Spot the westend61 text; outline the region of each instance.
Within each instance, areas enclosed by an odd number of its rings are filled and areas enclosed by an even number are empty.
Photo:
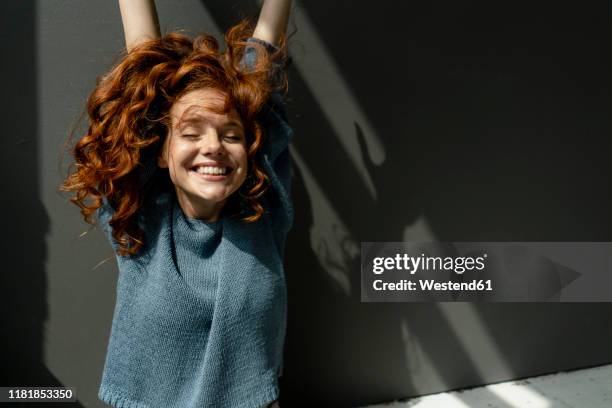
[[[397,282],[384,282],[381,280],[375,280],[373,283],[374,290],[379,291],[413,291],[417,290],[428,291],[451,291],[455,290],[462,291],[493,291],[491,280],[473,280],[469,282],[454,282],[450,281],[446,282],[437,282],[434,280],[419,280],[419,285],[417,286],[416,282],[403,279]]]

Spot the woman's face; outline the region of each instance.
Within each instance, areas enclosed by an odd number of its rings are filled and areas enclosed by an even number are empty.
[[[227,113],[217,114],[213,110],[221,111],[225,102],[225,94],[218,90],[206,88],[188,92],[176,101],[170,111],[171,125],[158,160],[158,166],[169,169],[169,175],[175,186],[178,202],[187,217],[216,221],[226,201],[243,183],[247,176],[247,149],[245,133],[241,120],[235,109]]]

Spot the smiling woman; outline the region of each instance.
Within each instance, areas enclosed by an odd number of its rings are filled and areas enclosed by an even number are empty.
[[[179,98],[170,111],[171,121],[170,134],[166,139],[158,161],[160,167],[169,168],[169,175],[175,187],[177,199],[186,216],[211,221],[216,221],[230,196],[241,187],[246,179],[248,170],[247,144],[241,119],[235,108],[226,106],[227,95],[215,89],[206,88],[192,91]]]
[[[278,379],[281,375],[287,311],[283,259],[285,239],[294,219],[290,197],[291,165],[288,147],[292,134],[287,122],[280,90],[285,89],[283,38],[290,0],[266,0],[254,32],[245,22],[237,25],[226,33],[227,50],[223,53],[214,37],[205,34],[194,39],[175,33],[159,38],[153,3],[146,0],[120,0],[128,52],[112,71],[101,78],[88,101],[89,129],[74,147],[75,168],[61,188],[77,193],[70,200],[79,206],[86,221],[93,222],[94,215],[116,252],[119,271],[115,312],[98,398],[116,407],[261,407],[275,402],[279,396]]]

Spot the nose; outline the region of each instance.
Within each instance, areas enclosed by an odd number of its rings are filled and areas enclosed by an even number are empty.
[[[211,156],[220,155],[224,153],[224,148],[219,135],[217,131],[211,128],[202,139],[200,149],[203,155],[207,156]]]

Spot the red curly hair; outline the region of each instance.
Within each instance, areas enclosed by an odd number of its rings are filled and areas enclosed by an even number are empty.
[[[267,177],[254,160],[263,140],[263,129],[258,116],[273,90],[270,75],[273,65],[284,59],[284,39],[276,52],[269,54],[259,42],[246,42],[253,32],[251,26],[246,20],[228,30],[225,36],[227,47],[222,53],[215,38],[209,35],[202,35],[192,39],[180,33],[171,33],[161,38],[144,42],[133,49],[108,73],[99,79],[96,87],[89,97],[86,109],[89,120],[88,131],[77,142],[71,151],[75,161],[59,190],[76,193],[69,199],[79,207],[86,222],[94,225],[93,214],[102,206],[104,197],[114,210],[110,223],[113,237],[118,243],[118,253],[123,256],[136,254],[144,244],[144,232],[137,224],[137,213],[143,204],[145,193],[142,177],[144,152],[152,150],[157,155],[170,126],[169,112],[174,102],[187,92],[203,88],[213,88],[222,91],[227,97],[226,105],[234,107],[240,116],[247,135],[248,177],[239,190],[242,198],[238,206],[234,196],[228,205],[236,214],[242,214],[244,222],[255,222],[265,213],[260,199],[268,186]],[[243,61],[247,46],[257,54],[255,60],[246,70]],[[286,80],[282,72],[275,82],[286,88]]]

